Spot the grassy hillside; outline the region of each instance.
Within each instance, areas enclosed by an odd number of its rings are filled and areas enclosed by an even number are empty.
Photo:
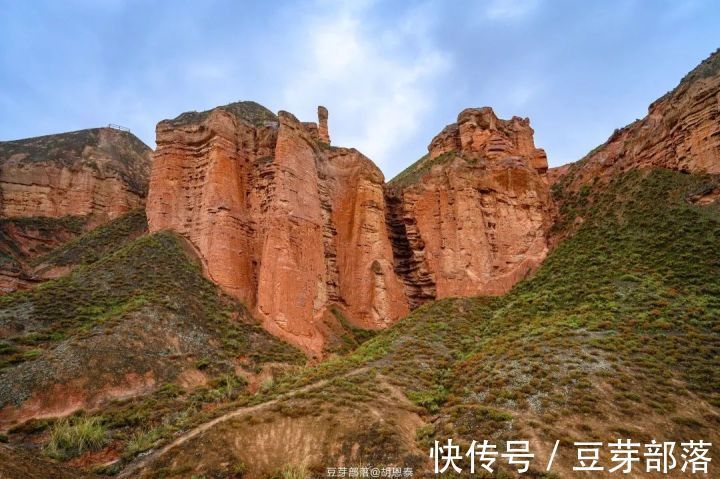
[[[455,151],[444,153],[433,159],[431,159],[429,155],[425,155],[399,173],[388,182],[388,186],[392,188],[402,189],[417,183],[432,170],[433,166],[451,162],[457,158],[462,158],[466,161],[468,160],[464,158]]]
[[[88,264],[98,260],[103,256],[123,246],[132,240],[147,232],[147,220],[143,209],[137,209],[127,213],[106,224],[100,226],[32,261],[34,265],[53,266],[72,266],[82,264]]]
[[[720,212],[718,205],[701,207],[688,204],[686,198],[716,179],[695,177],[657,169],[649,173],[636,171],[616,179],[606,190],[587,189],[561,200],[566,221],[583,224],[553,252],[533,278],[518,285],[508,296],[496,299],[463,299],[442,301],[419,309],[384,339],[385,344],[370,344],[367,348],[384,349],[390,365],[380,368],[403,385],[408,395],[431,414],[442,414],[427,432],[428,437],[461,436],[469,440],[486,436],[510,439],[526,436],[573,441],[631,436],[638,439],[716,436],[720,420]],[[428,367],[418,368],[418,353]]]
[[[25,292],[0,297],[0,426],[11,429],[5,439],[16,444],[41,444],[44,455],[64,459],[105,451],[103,457],[86,459],[87,465],[136,454],[152,447],[157,438],[201,419],[203,414],[247,392],[252,383],[282,364],[304,364],[304,354],[266,333],[247,313],[242,305],[223,294],[203,276],[181,240],[166,232],[140,237],[63,277]],[[95,250],[106,230],[97,230],[62,251],[58,258],[69,256],[82,258]],[[68,420],[35,420],[23,424],[26,410],[52,417],[72,413],[67,407],[78,409]],[[83,252],[70,254],[81,245],[87,245]]]
[[[77,265],[91,263],[119,248],[141,235],[147,233],[147,223],[143,209],[138,209],[128,213],[88,232],[88,224],[91,218],[75,216],[59,218],[38,217],[0,218],[0,288],[7,290],[26,289],[46,280],[50,277],[56,277],[61,273],[66,273]]]
[[[55,341],[93,334],[98,327],[106,328],[123,321],[130,313],[150,308],[180,315],[194,325],[210,324],[214,328],[218,327],[227,328],[231,318],[239,315],[242,307],[231,303],[229,299],[220,295],[215,286],[203,277],[198,267],[189,260],[180,242],[167,232],[141,238],[89,265],[79,268],[70,275],[42,285],[31,291],[17,293],[0,298],[0,324],[4,345],[1,349],[5,357],[11,350],[20,350],[21,357],[14,356],[1,365],[15,364],[20,358],[30,359],[40,356],[44,348],[53,346]],[[95,245],[94,240],[101,232],[92,232],[75,243]],[[82,257],[93,254],[94,248],[90,246],[77,255]],[[76,248],[70,247],[59,252],[59,258],[63,258]],[[217,331],[228,334],[223,343],[233,344],[231,332]],[[247,343],[247,338],[235,338],[239,346]]]
[[[0,275],[7,275],[27,281],[31,279],[28,270],[28,264],[38,257],[48,253],[62,244],[82,234],[87,218],[69,216],[61,218],[31,217],[13,218],[0,218]]]
[[[253,357],[256,365],[245,369],[261,372],[264,362],[302,362],[258,328],[233,320],[237,305],[218,294],[186,258],[177,239],[165,234],[144,237],[63,279],[31,292],[9,296],[1,309],[8,312],[35,311],[35,332],[81,337],[100,324],[127,324],[138,330],[156,314],[164,327],[187,315],[220,345],[173,361],[208,373],[209,382],[196,389],[183,388],[172,378],[151,394],[75,415],[65,422],[34,421],[10,433],[11,442],[40,441],[46,454],[67,458],[80,454],[72,440],[81,430],[104,451],[114,448],[120,460],[105,467],[105,472],[133,468],[129,477],[264,477],[321,472],[337,464],[409,465],[423,478],[430,443],[451,438],[466,447],[472,439],[494,441],[502,451],[506,440],[529,439],[537,459],[527,477],[573,477],[574,441],[632,439],[640,442],[697,439],[720,442],[720,205],[693,205],[697,193],[716,187],[720,179],[658,170],[627,172],[606,186],[589,186],[574,194],[555,188],[562,215],[554,233],[564,239],[533,276],[502,297],[449,299],[425,305],[391,328],[364,342],[353,352],[315,366],[286,368],[254,387],[230,370],[238,357]],[[555,440],[562,441],[552,472],[545,472],[545,464]],[[514,477],[509,467],[501,460],[495,477]],[[58,348],[42,342],[36,362]],[[158,448],[178,437],[183,440],[165,452]],[[223,419],[206,429],[192,429],[214,418]],[[11,346],[27,348],[16,336]],[[57,455],[52,444],[66,445]],[[142,321],[129,320],[137,310]],[[137,454],[151,450],[147,460]]]
[[[416,446],[425,451],[432,440],[453,438],[466,445],[473,439],[505,440],[530,439],[541,464],[530,477],[556,477],[542,472],[554,440],[562,440],[556,469],[562,477],[571,477],[575,451],[571,447],[574,441],[629,439],[641,441],[699,438],[713,442],[720,439],[720,210],[717,205],[695,206],[687,200],[719,179],[657,170],[629,172],[601,189],[588,188],[566,197],[559,189],[555,194],[562,205],[562,226],[576,231],[552,253],[535,275],[501,298],[448,299],[425,305],[348,356],[285,377],[274,386],[273,394],[280,395],[325,378],[337,378],[365,366],[375,378],[346,389],[344,401],[362,404],[369,385],[381,380],[397,388],[418,407],[425,424],[417,430]],[[317,394],[304,402],[311,415],[331,403]],[[392,450],[393,438],[368,432],[374,439]],[[252,431],[238,427],[221,434],[244,437]],[[197,454],[203,451],[202,442],[185,447]],[[166,463],[184,456],[178,451],[166,458]],[[294,405],[302,411],[296,397]]]
[[[278,121],[277,115],[263,106],[253,101],[240,101],[218,107],[216,108],[234,115],[240,119],[248,122],[255,126],[261,126],[266,122],[274,122]],[[169,121],[178,125],[185,125],[204,121],[214,109],[201,112],[193,111],[183,113],[174,119]]]

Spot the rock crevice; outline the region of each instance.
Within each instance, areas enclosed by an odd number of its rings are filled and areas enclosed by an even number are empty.
[[[420,162],[410,181],[385,183],[381,171],[356,149],[330,147],[326,108],[318,108],[318,122],[300,122],[287,111],[275,115],[254,102],[240,102],[200,113],[193,112],[159,123],[147,212],[151,232],[168,228],[188,238],[202,257],[206,275],[248,306],[270,332],[302,347],[310,356],[321,357],[332,333],[338,312],[357,328],[383,329],[426,301],[449,296],[503,293],[536,265],[545,255],[547,185],[543,175],[547,167],[543,150],[535,149],[527,119],[499,120],[489,108],[466,110],[430,144],[428,156]]]

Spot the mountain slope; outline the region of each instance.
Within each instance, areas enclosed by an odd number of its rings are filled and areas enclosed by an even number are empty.
[[[143,215],[128,216],[42,257],[47,266],[77,265],[69,275],[29,291],[0,298],[0,439],[21,452],[11,466],[32,471],[46,463],[34,453],[65,462],[58,475],[74,470],[136,478],[261,478],[324,476],[328,467],[413,467],[415,477],[435,477],[428,454],[433,442],[451,439],[465,451],[472,440],[490,440],[502,453],[510,440],[528,440],[535,457],[525,478],[577,477],[575,442],[629,439],[637,442],[702,440],[716,445],[720,439],[720,186],[716,121],[719,110],[716,53],[651,108],[649,117],[614,134],[607,143],[576,164],[546,177],[543,151],[535,148],[527,119],[498,120],[490,109],[468,110],[431,142],[430,155],[382,192],[382,180],[359,153],[318,143],[315,128],[281,112],[278,128],[258,105],[249,103],[162,123],[167,169],[188,182],[170,183],[155,219],[192,227],[190,238],[209,238],[205,252],[235,255],[254,238],[256,223],[250,215],[241,230],[246,239],[220,250],[214,214],[225,218],[228,233],[235,231],[247,197],[239,194],[232,209],[218,191],[239,192],[223,167],[245,167],[259,178],[258,208],[269,208],[267,174],[288,175],[282,199],[301,194],[292,215],[312,210],[316,217],[308,236],[278,235],[288,215],[282,200],[265,229],[272,240],[264,258],[278,260],[277,252],[290,243],[302,254],[270,265],[324,293],[316,305],[271,274],[258,290],[271,307],[278,293],[304,307],[325,308],[345,328],[344,311],[332,307],[335,276],[315,273],[338,269],[349,237],[370,245],[385,229],[405,237],[401,249],[393,245],[393,258],[409,259],[414,215],[401,207],[408,191],[440,205],[450,193],[515,205],[503,216],[529,219],[529,245],[539,240],[541,265],[503,296],[452,298],[427,303],[372,338],[349,323],[345,346],[361,345],[348,354],[305,367],[303,354],[267,333],[240,304],[201,276],[209,262],[194,255],[203,250],[164,230],[142,237]],[[347,174],[363,181],[369,200],[331,201],[335,180]],[[489,246],[497,246],[494,222],[481,201],[459,209],[486,234]],[[329,226],[356,223],[347,210],[371,215],[369,236],[355,236]],[[457,200],[432,213],[431,231],[440,230]],[[276,159],[260,154],[274,135],[285,136]],[[519,477],[500,456],[492,477]],[[312,274],[300,268],[309,258],[304,244],[315,248]],[[242,281],[256,282],[252,272],[269,265],[252,261]],[[640,464],[633,466],[633,477],[656,478]],[[400,207],[384,219],[380,199]],[[416,261],[399,265],[405,273],[422,273]],[[459,239],[459,248],[441,238],[439,249],[468,250]],[[513,188],[531,183],[525,203]],[[560,448],[549,473],[545,467],[555,445]],[[229,261],[216,261],[227,273],[238,274]],[[469,234],[460,224],[446,230],[459,236]],[[316,170],[316,174],[299,181],[294,172]],[[612,464],[606,447],[600,461],[607,470]],[[239,158],[237,145],[247,146],[253,155]],[[183,150],[199,167],[185,168]],[[192,200],[187,185],[205,193]],[[419,287],[423,301],[438,296]],[[204,144],[215,148],[208,164]],[[181,207],[176,198],[200,202]],[[206,166],[218,182],[203,176]],[[468,461],[458,463],[468,476]],[[385,273],[370,263],[372,274]],[[193,217],[206,209],[211,216]]]
[[[134,209],[144,208],[151,162],[151,149],[131,133],[111,128],[97,128],[17,140],[0,142],[0,293],[31,288],[49,276],[36,270],[37,258],[99,225],[117,218]]]
[[[11,479],[92,479],[98,477],[94,475],[84,473],[72,468],[56,464],[48,460],[36,457],[31,453],[21,450],[0,444],[0,477]]]
[[[471,439],[496,441],[529,439],[538,459],[533,477],[540,477],[555,439],[562,440],[554,471],[562,477],[573,477],[574,441],[630,438],[639,441],[701,439],[712,442],[720,441],[720,282],[720,209],[717,204],[698,206],[687,200],[698,191],[720,182],[717,177],[687,175],[663,170],[633,172],[615,178],[606,189],[599,187],[566,197],[564,215],[584,218],[576,233],[558,246],[534,275],[501,298],[448,299],[425,305],[348,356],[284,378],[274,387],[275,396],[315,384],[319,391],[280,398],[280,404],[268,408],[261,421],[269,431],[303,430],[314,424],[307,440],[297,439],[292,448],[304,451],[302,457],[287,455],[287,462],[319,470],[339,464],[398,461],[421,468],[431,440],[453,438],[466,446]],[[251,418],[240,415],[203,432],[149,462],[144,477],[185,477],[189,474],[211,474],[224,470],[222,464],[244,464],[250,478],[270,473],[265,464],[247,456],[246,449],[282,461],[283,456],[261,440]],[[352,436],[333,435],[334,448],[327,449],[324,441],[334,426],[321,424],[328,417],[354,417]],[[415,403],[416,409],[406,406],[404,397]],[[328,378],[334,390],[321,385]],[[356,454],[337,454],[346,448]]]
[[[110,450],[105,454],[115,461],[124,450],[131,455],[151,446],[128,445],[153,424],[171,429],[202,414],[205,408],[214,408],[273,375],[273,370],[288,364],[304,364],[303,354],[266,333],[240,304],[219,292],[215,285],[204,279],[186,243],[167,232],[141,237],[104,254],[100,259],[77,267],[71,274],[26,292],[14,293],[0,299],[0,429],[9,433],[11,443],[30,444],[45,441],[37,435],[62,429],[62,421],[50,419],[75,413],[69,427],[79,427],[86,415],[102,410],[101,427]],[[69,258],[89,258],[95,252],[104,230],[89,233],[48,259],[61,264]],[[81,449],[50,454],[67,459],[88,451]],[[91,466],[99,459],[86,458]]]
[[[111,128],[95,128],[85,130],[11,141],[0,142],[0,189],[2,196],[0,203],[0,214],[5,217],[36,216],[59,217],[71,215],[90,215],[104,219],[113,218],[124,212],[144,204],[144,199],[147,194],[151,149],[131,133]]]
[[[31,217],[0,219],[0,284],[4,293],[30,288],[44,281],[62,276],[69,273],[76,266],[93,262],[103,255],[122,246],[127,242],[147,232],[147,223],[144,210],[134,210],[84,234],[83,229],[87,227],[88,219],[80,216],[70,216],[61,218]]]
[[[0,294],[29,288],[37,284],[41,279],[34,276],[32,263],[38,257],[48,253],[63,244],[81,235],[86,225],[87,219],[79,216],[68,216],[60,218],[36,217],[0,218]]]

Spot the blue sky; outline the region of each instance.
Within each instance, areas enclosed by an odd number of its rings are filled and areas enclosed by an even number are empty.
[[[577,160],[620,127],[646,114],[648,104],[676,85],[683,75],[720,46],[720,2],[713,0],[640,0],[580,1],[548,0],[424,1],[319,1],[297,2],[71,0],[67,1],[0,0],[0,141],[117,123],[126,126],[153,148],[155,123],[188,110],[201,110],[243,99],[258,101],[274,111],[285,109],[306,121],[314,120],[318,103],[329,107],[332,144],[356,147],[378,163],[388,179],[426,152],[427,144],[444,125],[453,122],[462,108],[489,105],[502,117],[528,116],[536,132],[536,145],[545,148],[553,166]]]

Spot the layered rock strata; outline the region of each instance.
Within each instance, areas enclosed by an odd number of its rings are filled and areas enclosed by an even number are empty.
[[[386,327],[426,300],[448,296],[503,293],[544,258],[548,195],[544,174],[548,166],[543,151],[534,147],[529,121],[518,118],[507,121],[497,119],[491,109],[465,110],[456,124],[445,129],[430,145],[429,154],[411,174],[385,185],[381,171],[357,150],[329,146],[326,108],[318,108],[318,123],[303,123],[285,111],[276,115],[254,102],[239,102],[201,113],[193,112],[159,123],[147,211],[151,231],[170,229],[186,237],[195,246],[207,276],[249,307],[269,331],[304,348],[312,356],[321,357],[336,322],[347,320],[351,325],[373,329]]]
[[[29,288],[48,278],[36,274],[34,260],[82,233],[134,209],[144,208],[151,165],[151,149],[131,133],[113,128],[98,128],[12,141],[0,142],[0,294]]]
[[[0,215],[5,218],[12,217],[40,217],[91,216],[97,224],[116,217],[132,209],[143,206],[147,192],[151,158],[151,149],[131,133],[111,128],[98,128],[0,143]]]
[[[151,230],[171,229],[183,235],[194,245],[202,259],[207,276],[241,300],[263,320],[266,329],[301,346],[313,355],[319,355],[324,347],[329,322],[333,322],[330,306],[338,308],[356,325],[368,328],[381,328],[409,311],[403,290],[393,271],[392,250],[384,214],[383,176],[374,164],[355,149],[331,148],[318,134],[318,125],[299,122],[291,113],[281,112],[277,116],[255,103],[241,102],[202,113],[186,114],[158,125],[156,151],[147,210]]]
[[[534,147],[533,133],[528,120],[515,117],[509,121],[498,119],[490,107],[461,111],[456,123],[449,125],[431,141],[426,156],[390,182],[387,188],[388,222],[397,239],[395,261],[397,275],[403,279],[411,306],[415,306],[429,299],[446,297],[504,293],[536,267],[547,254],[546,232],[550,224],[551,203],[546,179],[547,163],[545,151]]]
[[[571,189],[598,181],[606,181],[615,174],[632,169],[660,167],[690,173],[720,174],[720,48],[682,79],[677,87],[650,105],[647,116],[615,131],[608,140],[566,171],[572,172]]]

